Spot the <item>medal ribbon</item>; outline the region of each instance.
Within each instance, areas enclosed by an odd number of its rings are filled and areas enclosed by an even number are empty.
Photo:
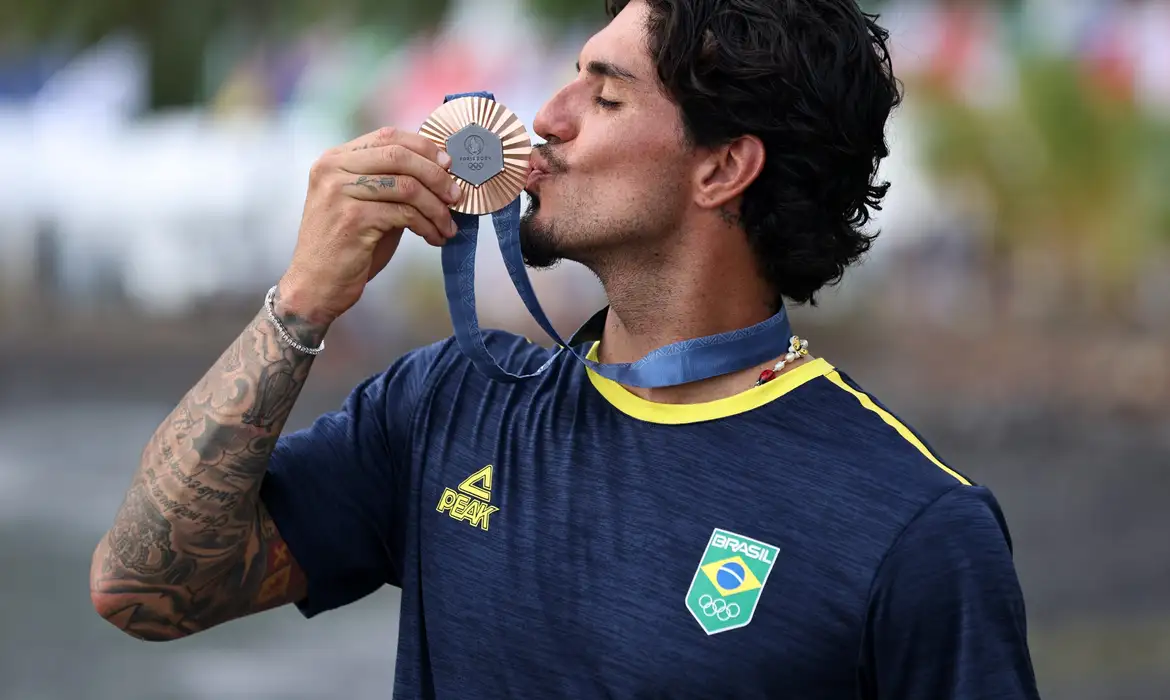
[[[587,359],[582,352],[564,341],[543,312],[529,279],[521,250],[519,232],[521,208],[519,197],[509,205],[491,215],[497,239],[508,274],[526,307],[539,326],[566,352],[600,375],[623,385],[652,388],[680,385],[747,369],[769,361],[785,353],[792,335],[787,313],[783,306],[775,316],[748,328],[674,343],[655,350],[634,363],[603,364]],[[506,382],[515,382],[539,375],[551,365],[558,353],[536,371],[528,374],[515,374],[501,366],[485,345],[476,310],[475,285],[475,265],[480,216],[452,211],[459,232],[443,246],[441,255],[445,290],[457,343],[476,368],[491,379]],[[494,100],[492,93],[476,92],[448,96],[445,101],[471,96]]]

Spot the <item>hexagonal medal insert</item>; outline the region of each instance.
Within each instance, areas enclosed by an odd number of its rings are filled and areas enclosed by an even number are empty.
[[[501,172],[504,168],[502,143],[498,136],[478,125],[472,124],[460,130],[447,140],[447,151],[452,159],[451,172],[474,186],[479,186]]]

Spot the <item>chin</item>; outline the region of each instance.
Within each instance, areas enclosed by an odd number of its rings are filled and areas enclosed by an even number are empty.
[[[519,231],[521,251],[526,265],[533,268],[544,269],[555,267],[565,256],[557,236],[555,223],[541,215],[539,199],[534,197],[521,219]]]

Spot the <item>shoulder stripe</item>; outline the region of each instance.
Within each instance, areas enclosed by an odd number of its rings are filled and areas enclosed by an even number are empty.
[[[886,423],[895,429],[901,437],[911,444],[940,469],[965,485],[970,486],[971,482],[957,472],[949,468],[937,459],[930,451],[907,427],[891,414],[879,406],[867,395],[856,390],[850,386],[842,379],[837,371],[832,371],[824,377],[841,389],[854,396],[861,404],[865,408],[875,413]]]

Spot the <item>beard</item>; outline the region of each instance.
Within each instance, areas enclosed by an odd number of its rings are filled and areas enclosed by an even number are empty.
[[[637,218],[614,220],[584,215],[594,207],[580,205],[576,200],[570,208],[574,213],[571,221],[559,221],[559,217],[541,217],[541,199],[529,193],[530,201],[520,220],[519,231],[519,244],[522,257],[526,266],[534,269],[553,269],[566,260],[581,264],[600,277],[603,269],[612,267],[621,261],[635,259],[662,241],[669,232],[677,230],[679,225],[677,212],[682,209],[669,197],[654,198],[658,205],[647,211],[643,209]]]
[[[537,220],[540,206],[539,197],[530,194],[529,204],[520,220],[519,233],[520,248],[525,264],[529,267],[536,269],[553,269],[564,259],[565,255],[558,244],[555,230],[551,222],[541,222]]]

